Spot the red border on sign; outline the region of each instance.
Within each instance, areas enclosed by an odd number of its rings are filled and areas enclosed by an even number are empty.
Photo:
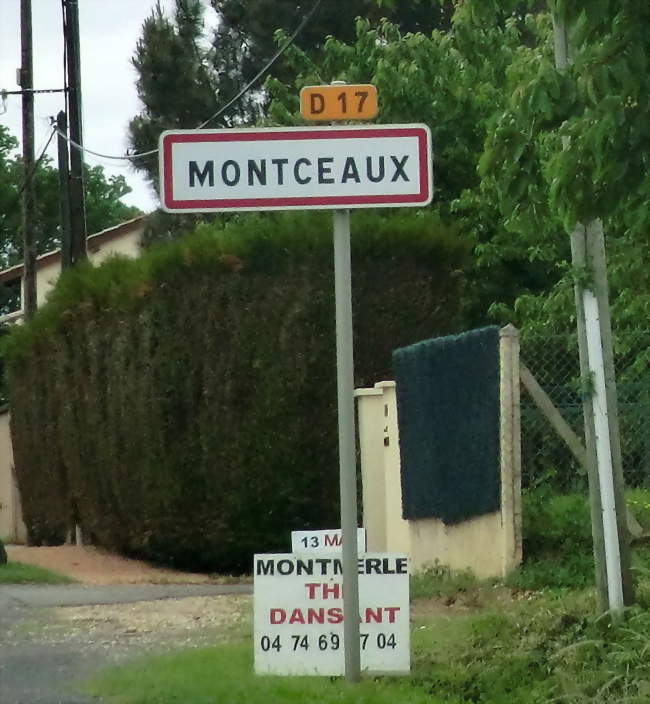
[[[216,132],[168,133],[162,137],[163,160],[163,206],[173,210],[222,209],[290,208],[329,206],[382,205],[408,203],[427,203],[430,196],[427,132],[422,126],[408,127],[397,127],[354,129],[324,129],[310,128],[298,130],[285,129],[276,131],[268,130],[231,130]],[[172,147],[174,143],[211,142],[238,142],[332,139],[372,139],[378,137],[414,137],[418,139],[420,191],[412,194],[353,196],[300,196],[279,198],[211,199],[175,200],[173,196],[172,167]]]

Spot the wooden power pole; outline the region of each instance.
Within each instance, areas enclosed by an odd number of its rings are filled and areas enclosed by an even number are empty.
[[[37,305],[36,274],[36,261],[37,253],[34,212],[35,208],[34,189],[35,156],[34,149],[34,109],[33,76],[32,19],[32,11],[31,0],[21,0],[20,10],[21,32],[21,56],[20,85],[22,93],[22,148],[24,181],[22,189],[22,221],[24,260],[23,279],[23,309],[25,317],[29,319],[35,313]]]
[[[69,135],[71,141],[69,190],[70,206],[70,260],[73,264],[86,258],[87,254],[86,243],[86,226],[83,161],[82,100],[81,87],[78,0],[64,0],[64,37],[67,55],[67,68]]]

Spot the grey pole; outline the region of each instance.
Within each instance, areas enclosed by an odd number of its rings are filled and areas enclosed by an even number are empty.
[[[67,78],[69,87],[68,102],[69,136],[77,145],[83,145],[80,51],[78,0],[66,0],[65,26],[64,30],[67,53]],[[84,162],[82,150],[71,144],[70,155],[70,169],[69,188],[71,239],[71,257],[73,264],[87,258],[87,238],[84,181]]]
[[[350,214],[348,210],[336,210],[333,215],[335,284],[338,413],[340,485],[340,499],[342,542],[345,676],[348,682],[358,682],[360,678],[360,648],[357,531],[357,493],[354,401],[352,299],[351,295]]]
[[[37,247],[35,227],[34,165],[35,161],[34,146],[34,106],[33,81],[32,0],[21,0],[20,7],[21,55],[20,85],[22,92],[22,144],[24,183],[22,197],[22,226],[24,259],[23,312],[28,320],[35,313],[37,305],[36,272]]]

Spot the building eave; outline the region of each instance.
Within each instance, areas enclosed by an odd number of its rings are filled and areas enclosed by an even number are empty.
[[[92,251],[101,246],[101,245],[129,234],[138,228],[142,223],[147,215],[141,215],[137,217],[101,231],[87,237],[87,248]],[[38,256],[36,262],[37,269],[43,268],[61,259],[61,249],[59,248]],[[19,264],[11,267],[0,272],[0,283],[5,283],[21,278],[23,273],[24,265]]]

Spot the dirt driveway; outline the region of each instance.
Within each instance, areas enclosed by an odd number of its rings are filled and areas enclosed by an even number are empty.
[[[95,585],[152,583],[157,584],[173,583],[188,584],[218,583],[219,579],[207,575],[182,572],[152,566],[142,561],[126,558],[92,546],[79,546],[66,545],[53,547],[41,547],[7,546],[7,553],[10,560],[21,562],[57,571],[81,583]]]

